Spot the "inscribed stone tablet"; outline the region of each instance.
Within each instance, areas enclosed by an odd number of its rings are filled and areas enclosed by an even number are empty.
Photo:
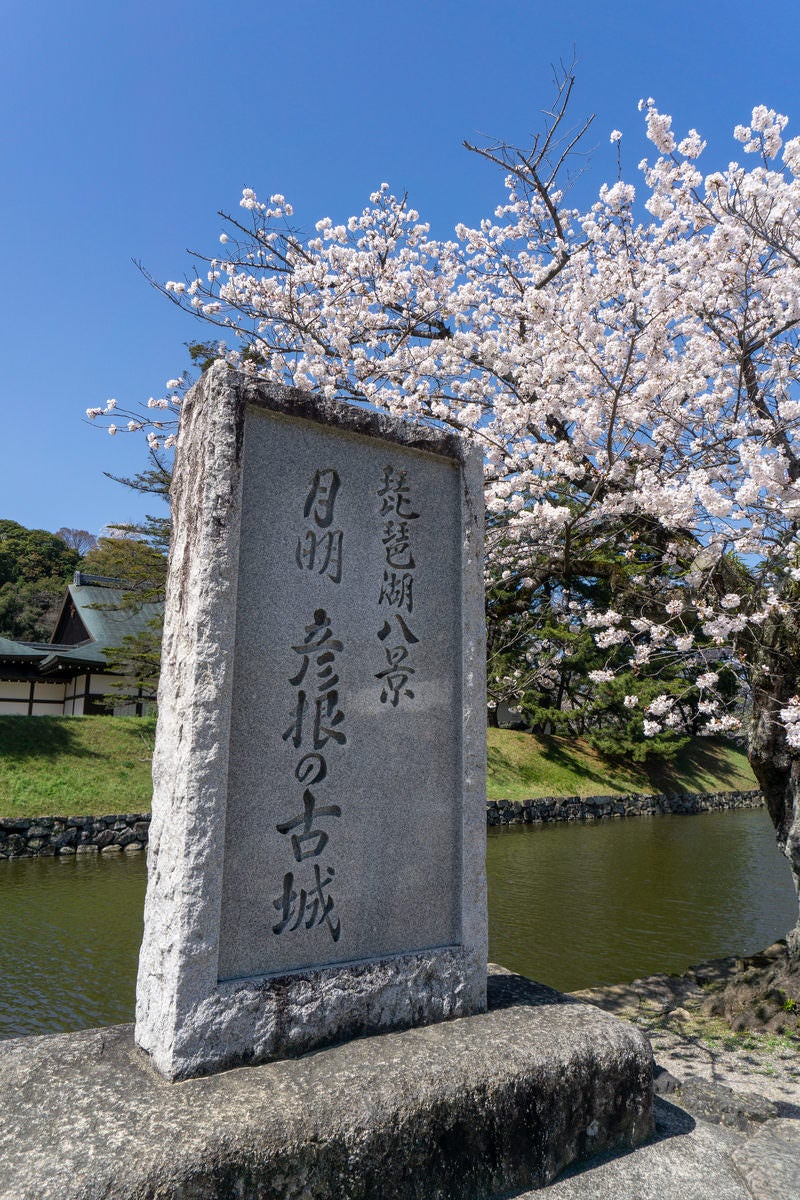
[[[150,876],[137,1005],[137,1037],[164,1073],[176,1077],[236,1061],[297,1052],[335,1037],[473,1012],[485,1005],[484,749],[480,458],[454,437],[265,385],[215,367],[185,406],[173,502],[175,529],[170,571],[157,748]]]
[[[248,419],[244,444],[242,515],[219,968],[220,979],[266,974],[456,944],[459,938],[461,761],[460,676],[460,475],[454,460],[263,412]]]

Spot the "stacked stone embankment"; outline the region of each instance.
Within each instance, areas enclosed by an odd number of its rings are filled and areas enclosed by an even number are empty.
[[[601,795],[591,796],[547,797],[514,801],[503,799],[487,801],[487,822],[489,826],[512,824],[534,824],[561,821],[583,821],[664,814],[691,814],[718,810],[761,807],[763,803],[763,795],[759,790],[703,793]]]
[[[487,801],[487,825],[492,826],[515,824],[538,824],[559,821],[585,821],[664,814],[688,814],[718,810],[761,807],[764,799],[759,790],[688,794],[644,794],[554,797],[535,798],[516,801],[504,799]],[[145,849],[148,841],[150,815],[140,813],[119,815],[23,818],[0,818],[0,859],[79,854],[135,852]]]
[[[147,845],[150,819],[149,814],[123,814],[125,815],[22,818],[0,818],[0,858],[23,858],[41,856],[70,856],[86,854],[112,854],[141,851]]]

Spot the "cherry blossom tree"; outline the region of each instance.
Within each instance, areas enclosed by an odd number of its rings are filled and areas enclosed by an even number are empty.
[[[158,287],[169,299],[219,329],[218,355],[236,369],[412,419],[450,426],[480,445],[485,458],[491,698],[558,697],[553,711],[615,720],[641,739],[742,731],[782,849],[800,887],[800,483],[800,341],[800,137],[784,141],[786,118],[760,105],[733,135],[746,161],[701,167],[707,146],[694,129],[679,141],[652,99],[639,105],[656,156],[639,164],[639,191],[621,176],[622,135],[616,130],[619,173],[584,211],[567,203],[574,150],[588,127],[567,128],[572,77],[565,76],[541,134],[526,149],[500,143],[467,148],[498,169],[504,186],[495,211],[476,226],[457,225],[452,239],[438,239],[407,200],[382,184],[361,212],[340,224],[322,218],[309,238],[293,229],[291,204],[279,193],[262,202],[251,188],[243,190],[239,215],[226,214],[218,253],[193,256],[193,273]],[[120,419],[156,447],[172,445],[182,380],[171,380],[166,394]],[[113,403],[89,414],[116,420]],[[789,939],[800,960],[800,923]]]

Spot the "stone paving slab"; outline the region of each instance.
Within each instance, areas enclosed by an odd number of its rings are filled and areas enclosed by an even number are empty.
[[[763,1125],[746,1144],[734,1150],[733,1160],[749,1187],[753,1200],[800,1200],[800,1121],[782,1119],[770,1121]]]
[[[514,1200],[706,1200],[754,1200],[730,1157],[740,1139],[735,1132],[723,1126],[694,1120],[681,1110],[661,1098],[655,1098],[657,1139],[626,1154],[595,1159],[579,1168],[574,1168],[554,1184],[536,1191],[518,1193]],[[772,1192],[769,1200],[790,1200]]]
[[[752,1132],[757,1125],[782,1115],[779,1104],[753,1092],[739,1092],[725,1085],[715,1083],[698,1076],[688,1076],[678,1079],[662,1068],[656,1067],[655,1089],[658,1094],[666,1097],[698,1119],[728,1126],[743,1132]]]
[[[550,1182],[570,1163],[610,1148],[635,1145],[649,1136],[652,1126],[652,1055],[646,1038],[634,1027],[596,1009],[499,970],[490,976],[489,1012],[461,1019],[350,1042],[296,1058],[171,1084],[160,1078],[134,1044],[131,1026],[0,1042],[0,1197],[5,1200],[261,1200],[476,1200]]]

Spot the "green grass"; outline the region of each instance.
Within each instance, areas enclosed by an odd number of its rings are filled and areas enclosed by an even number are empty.
[[[0,816],[88,815],[149,810],[151,797],[150,760],[155,724],[154,718],[0,716]],[[729,745],[703,740],[689,745],[672,765],[664,766],[610,765],[580,739],[538,737],[513,731],[490,729],[488,733],[488,798],[521,799],[539,796],[675,791],[697,792],[754,788],[756,784],[743,753]]]
[[[151,756],[155,724],[154,718],[96,716],[86,717],[46,717],[0,716],[0,817],[89,815],[149,811],[151,798]]]
[[[613,794],[633,792],[701,792],[754,789],[757,784],[743,752],[730,745],[701,738],[687,745],[670,764],[611,764],[580,739],[550,736],[541,737],[519,732],[491,728],[488,732],[488,798],[517,800],[545,796]]]

